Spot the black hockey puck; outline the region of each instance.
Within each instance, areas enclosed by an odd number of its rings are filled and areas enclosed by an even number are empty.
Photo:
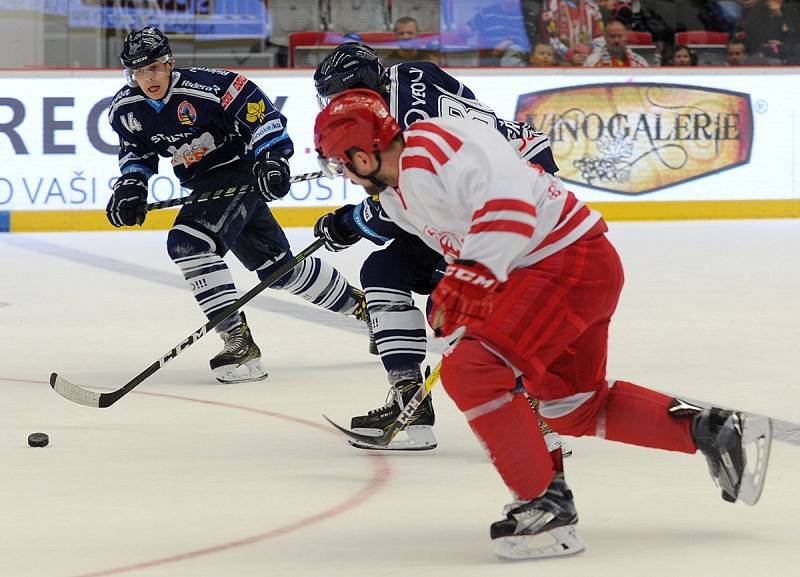
[[[37,433],[33,433],[28,436],[28,442],[29,446],[34,447],[46,447],[49,443],[49,438],[47,434],[38,432]]]

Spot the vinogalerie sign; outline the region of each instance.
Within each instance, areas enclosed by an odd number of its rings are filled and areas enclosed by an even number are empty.
[[[627,195],[640,195],[661,190],[737,167],[750,161],[753,142],[753,113],[749,94],[680,84],[608,83],[566,87],[520,95],[515,112],[516,118],[549,135],[554,155],[560,162],[560,177],[566,181],[603,191]]]
[[[794,69],[629,70],[459,69],[449,70],[502,118],[523,120],[548,134],[562,177],[584,201],[621,202],[774,199],[800,199],[800,170],[793,170],[800,136],[800,116],[795,95],[800,93],[800,77]],[[119,171],[117,160],[117,138],[107,121],[108,101],[124,85],[121,70],[87,71],[0,71],[0,213],[40,210],[54,211],[104,209]],[[294,175],[318,170],[312,130],[318,109],[311,69],[292,70],[247,70],[239,71],[260,85],[285,116],[296,154],[289,160]],[[334,206],[361,201],[365,192],[343,178],[297,182],[285,198],[272,204],[278,208]],[[189,194],[175,179],[168,162],[162,160],[160,173],[151,179],[149,202],[162,201]],[[452,100],[440,103],[443,113],[460,114]]]

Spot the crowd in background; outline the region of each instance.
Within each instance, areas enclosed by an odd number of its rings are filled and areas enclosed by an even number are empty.
[[[447,43],[476,51],[479,56],[478,64],[486,66],[539,66],[629,67],[719,65],[794,65],[800,63],[800,0],[496,0],[483,2],[473,0],[459,6],[471,5],[472,13],[468,19],[455,25],[445,34],[444,24],[437,29],[425,29],[411,16],[401,16],[393,22],[396,48],[386,55],[388,64],[411,60],[429,60],[442,64],[448,63],[443,57]],[[427,0],[444,14],[460,5],[453,0]],[[360,39],[359,32],[342,27],[330,30],[351,39]],[[716,52],[717,58],[698,58],[698,53]],[[270,0],[267,5],[278,5],[278,0]]]

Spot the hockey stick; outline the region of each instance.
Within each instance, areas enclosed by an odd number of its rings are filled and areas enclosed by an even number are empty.
[[[768,419],[771,423],[772,427],[772,439],[778,441],[796,446],[800,446],[800,423],[795,423],[788,421],[737,409],[732,409],[728,407],[724,407],[703,401],[696,400],[680,395],[671,395],[677,400],[691,403],[704,408],[709,408],[716,407],[728,410],[733,410],[751,415],[755,417]]]
[[[338,430],[347,436],[364,444],[379,447],[386,447],[400,431],[404,429],[413,414],[438,381],[440,377],[441,361],[440,361],[397,418],[381,435],[369,435],[355,432],[339,425],[323,414],[325,419]],[[744,411],[740,411],[754,416],[768,419],[771,423],[773,440],[793,445],[800,446],[800,424]],[[716,405],[700,401],[690,401],[704,407],[709,408]],[[455,345],[457,341],[444,353],[449,353]]]
[[[384,431],[381,435],[369,435],[355,432],[339,425],[324,414],[322,416],[334,427],[347,436],[366,445],[372,445],[378,447],[387,447],[396,435],[405,428],[420,405],[440,379],[442,360],[440,360],[406,405],[398,416]],[[465,332],[463,328],[451,335],[451,341],[442,353],[443,357],[449,355],[458,343]]]
[[[120,388],[110,392],[100,393],[86,389],[70,382],[55,373],[50,375],[50,385],[58,393],[65,398],[76,403],[91,407],[102,408],[109,407],[173,359],[215,327],[268,287],[273,284],[314,252],[324,245],[324,239],[317,239],[312,244],[296,255],[294,260],[287,263],[263,280],[234,302],[223,309],[211,320],[190,335]]]
[[[397,418],[385,429],[384,433],[378,436],[364,434],[355,432],[339,425],[324,414],[322,416],[333,426],[347,436],[366,445],[372,445],[378,447],[385,447],[389,445],[393,439],[400,431],[404,429],[415,412],[422,402],[439,380],[442,361],[439,362],[413,396]]]
[[[252,185],[244,185],[237,187],[230,187],[189,196],[151,203],[147,204],[147,212],[175,206],[189,204],[196,204],[212,200],[234,196],[248,192],[252,189]],[[295,175],[290,178],[290,183],[294,183],[317,179],[324,175],[321,171]]]

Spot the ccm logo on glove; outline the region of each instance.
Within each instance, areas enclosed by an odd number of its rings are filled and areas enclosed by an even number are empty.
[[[458,260],[447,267],[444,277],[439,283],[431,296],[432,306],[428,319],[429,323],[437,336],[449,335],[456,331],[459,327],[484,320],[492,311],[491,294],[498,286],[499,282],[490,270],[478,262],[469,260]]]
[[[495,287],[498,283],[497,279],[489,272],[487,277],[475,270],[454,266],[449,266],[445,272],[445,277],[452,277],[460,281],[488,289]]]

